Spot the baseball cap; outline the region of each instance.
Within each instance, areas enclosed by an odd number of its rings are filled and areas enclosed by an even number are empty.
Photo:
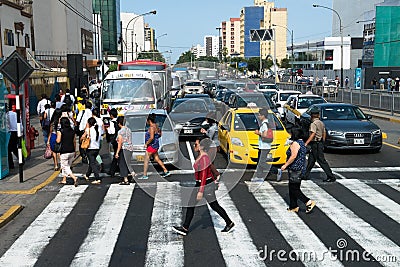
[[[320,111],[319,110],[317,107],[313,107],[310,111],[311,114],[319,114]]]

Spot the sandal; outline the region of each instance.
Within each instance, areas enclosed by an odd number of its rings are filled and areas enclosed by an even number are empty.
[[[122,181],[124,182],[120,182],[119,185],[129,185],[131,184],[127,181]]]
[[[91,184],[97,185],[101,184],[101,180],[94,180],[96,181],[92,181]]]
[[[316,204],[316,202],[311,200],[311,203],[308,205],[306,205],[306,213],[310,213],[312,211]]]
[[[54,167],[54,171],[59,171],[61,169],[58,167]]]
[[[59,181],[58,184],[63,184],[64,185],[68,183],[65,181]]]
[[[78,179],[75,179],[74,182],[74,186],[77,187],[78,185]]]
[[[83,178],[87,181],[85,182],[89,182],[89,178],[85,175],[83,175]]]

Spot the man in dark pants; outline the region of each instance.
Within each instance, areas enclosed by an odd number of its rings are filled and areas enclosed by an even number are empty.
[[[117,110],[114,108],[109,111],[109,114],[111,119],[110,124],[106,131],[107,135],[106,133],[107,142],[109,142],[113,147],[114,154],[112,160],[109,172],[106,174],[111,175],[111,178],[114,178],[115,174],[118,169],[118,160],[119,159],[115,158],[115,154],[116,150],[117,152],[118,144],[116,140],[118,133],[119,130],[118,123],[116,122],[118,114]]]
[[[17,119],[16,106],[12,104],[12,110],[10,110],[7,114],[7,129],[10,133],[10,137],[8,145],[8,159],[9,169],[13,169],[15,168],[12,154],[14,154],[18,159],[18,145],[17,124]],[[22,123],[21,125],[21,132],[22,130]]]
[[[325,182],[334,182],[336,179],[331,169],[324,156],[323,149],[323,143],[326,137],[325,124],[318,118],[320,117],[318,108],[313,108],[311,111],[311,122],[309,130],[310,131],[310,135],[308,139],[305,144],[306,146],[310,144],[311,148],[311,152],[309,155],[306,171],[303,179],[305,180],[309,179],[309,177],[311,170],[314,167],[316,160],[322,169],[323,169],[327,176],[327,179],[323,180]]]

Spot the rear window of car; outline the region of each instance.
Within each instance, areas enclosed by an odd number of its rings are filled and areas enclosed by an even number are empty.
[[[201,86],[201,82],[189,82],[185,84],[187,85],[185,86]]]
[[[362,119],[366,119],[365,115],[362,111],[357,108],[349,106],[343,106],[341,107],[327,107],[323,109],[322,114],[322,119],[325,120],[351,120]]]
[[[297,108],[299,108],[304,109],[309,107],[314,104],[318,104],[326,102],[321,98],[313,97],[311,98],[300,98],[298,99],[298,103]]]
[[[287,100],[290,96],[296,94],[294,93],[281,93],[279,97],[280,98],[279,101],[287,101]]]

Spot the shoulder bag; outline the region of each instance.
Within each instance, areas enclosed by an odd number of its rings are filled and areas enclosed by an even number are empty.
[[[89,135],[86,131],[83,135],[82,138],[81,148],[84,149],[88,149],[88,148],[90,145],[90,129],[89,131]]]
[[[85,111],[84,109],[81,116],[81,117],[79,121],[77,121],[77,124],[74,128],[75,133],[79,136],[81,135],[81,132],[79,128],[80,128],[80,124],[83,118]]]
[[[50,145],[46,145],[45,153],[44,154],[44,158],[47,159],[51,159],[52,157],[52,151]]]
[[[261,138],[263,142],[272,143],[273,141],[273,131],[271,127],[270,128],[268,124],[264,122],[268,128],[265,134],[264,135],[264,131],[261,135]]]

